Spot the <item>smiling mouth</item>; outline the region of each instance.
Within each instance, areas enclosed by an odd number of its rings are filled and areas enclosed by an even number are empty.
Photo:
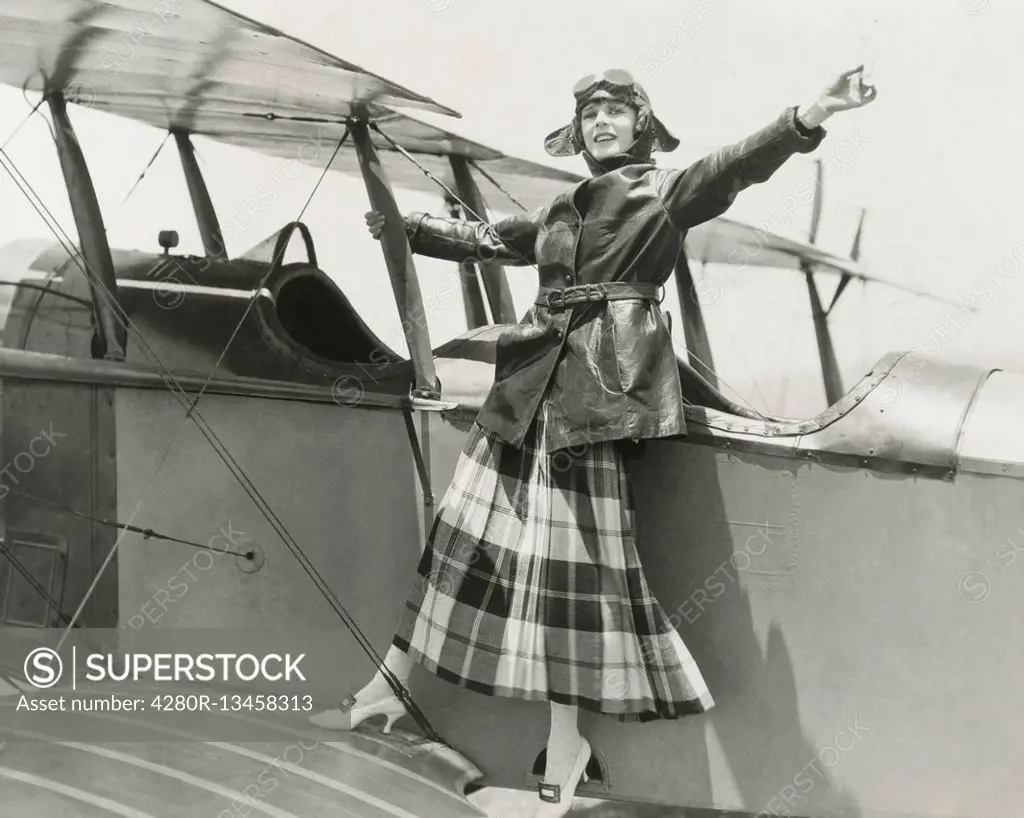
[[[603,134],[594,138],[595,143],[609,142],[617,140],[615,134]]]

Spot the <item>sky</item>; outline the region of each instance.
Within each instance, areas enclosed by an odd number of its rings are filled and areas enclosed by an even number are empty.
[[[879,286],[851,286],[833,312],[832,327],[847,389],[887,350],[918,348],[938,357],[1024,370],[1024,346],[1017,319],[1024,301],[1024,214],[1019,202],[1024,118],[1013,81],[1024,75],[1024,55],[1015,33],[1024,30],[1024,7],[1009,0],[675,0],[518,0],[514,3],[472,0],[235,0],[224,4],[456,109],[463,118],[423,117],[509,153],[586,173],[580,158],[554,160],[543,153],[543,137],[572,116],[571,86],[581,75],[611,67],[627,68],[643,83],[661,120],[683,141],[677,152],[655,156],[663,167],[683,167],[721,145],[738,140],[772,121],[784,107],[810,103],[839,72],[867,62],[879,96],[870,106],[830,118],[827,138],[813,155],[791,159],[770,181],[742,193],[728,216],[764,223],[821,158],[827,171],[820,243],[833,251],[847,253],[861,208],[866,210],[862,260],[871,273],[956,300],[973,291],[989,297],[972,313]],[[802,418],[825,408],[805,282],[792,272],[697,267],[695,276],[720,283],[724,297],[705,309],[717,368],[730,395],[773,413]],[[178,229],[182,252],[199,252],[200,245],[176,153],[168,144],[124,206],[123,200],[165,135],[88,109],[71,112],[96,183],[112,246],[155,250],[159,229]],[[330,178],[302,214],[315,235],[323,269],[339,283],[384,342],[405,351],[380,247],[366,233],[362,215],[369,205],[360,180]],[[72,236],[73,222],[47,124],[37,115],[24,124],[5,150]],[[279,161],[195,139],[203,169],[222,219]],[[309,168],[246,230],[229,237],[228,253],[239,254],[300,213],[319,175]],[[0,243],[49,234],[8,180],[0,179]],[[455,302],[428,315],[434,347],[464,330],[462,306]],[[30,110],[20,91],[0,88],[0,140],[6,140]],[[516,303],[524,310],[537,283],[534,270],[508,268]],[[803,205],[772,228],[785,235],[806,239],[811,207]],[[452,273],[450,263],[416,259],[424,294]],[[402,209],[441,212],[440,198],[396,190]],[[665,301],[682,341],[675,296]],[[823,278],[822,291],[828,301],[836,280]]]

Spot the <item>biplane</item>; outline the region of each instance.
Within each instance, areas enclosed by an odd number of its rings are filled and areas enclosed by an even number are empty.
[[[151,703],[163,697],[292,695],[266,680],[229,690],[195,683],[64,678],[45,690],[28,678],[24,657],[41,644],[159,648],[235,644],[303,651],[313,670],[300,692],[324,708],[365,679],[389,644],[433,511],[493,376],[495,339],[517,317],[501,267],[486,261],[460,269],[467,330],[438,347],[431,344],[414,263],[402,229],[386,228],[381,248],[408,352],[402,356],[381,340],[317,261],[318,238],[298,219],[238,258],[229,258],[218,213],[194,155],[193,138],[205,138],[363,178],[372,208],[397,217],[394,187],[445,191],[448,211],[488,219],[480,182],[490,180],[526,208],[545,201],[580,177],[510,156],[419,119],[414,112],[456,113],[438,102],[206,0],[0,0],[0,81],[33,96],[49,116],[78,236],[54,226],[55,242],[18,241],[0,251],[4,315],[0,370],[4,464],[0,606],[0,806],[4,816],[346,815],[421,818],[484,815],[467,797],[480,786],[533,790],[542,771],[548,712],[542,707],[460,691],[420,670],[412,677],[410,714],[388,735],[372,722],[347,735],[311,728],[303,712],[246,708],[166,713]],[[817,277],[853,279],[876,281],[852,252],[848,259],[723,218],[692,231],[676,272],[687,353],[678,357],[690,424],[686,438],[651,442],[631,464],[640,540],[653,589],[694,654],[717,701],[713,712],[674,723],[630,725],[583,715],[595,756],[582,797],[684,807],[694,815],[993,816],[1020,813],[1023,705],[1015,692],[1024,663],[1012,640],[1023,614],[1013,594],[1024,493],[1024,442],[1010,434],[1024,391],[1021,375],[946,363],[913,352],[892,352],[846,391],[839,380]],[[772,417],[737,404],[694,364],[713,362],[688,262],[730,263],[746,241],[761,248],[750,264],[791,270],[808,282],[829,406],[811,418]],[[203,255],[176,254],[173,230],[160,234],[161,253],[112,248],[70,113],[78,103],[146,124],[174,136],[204,248]],[[61,695],[100,698],[140,693],[149,710],[53,712],[19,706]],[[47,210],[4,152],[4,169],[41,213]],[[307,258],[283,263],[297,233]]]

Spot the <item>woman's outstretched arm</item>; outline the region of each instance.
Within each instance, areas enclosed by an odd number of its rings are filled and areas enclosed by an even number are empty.
[[[672,220],[680,229],[686,230],[723,214],[732,204],[738,194],[751,185],[766,181],[795,153],[807,153],[817,148],[826,134],[821,125],[833,113],[866,105],[876,97],[876,89],[863,83],[863,65],[842,74],[810,105],[786,109],[773,123],[740,142],[721,149],[683,170],[663,170],[658,181],[659,193]]]
[[[504,265],[523,266],[536,264],[534,247],[545,209],[539,208],[531,213],[502,219],[491,225],[484,222],[433,216],[419,211],[405,216],[406,234],[413,252],[425,256],[458,262],[469,261],[496,261]],[[366,220],[372,237],[380,239],[385,217],[374,211],[366,214]]]

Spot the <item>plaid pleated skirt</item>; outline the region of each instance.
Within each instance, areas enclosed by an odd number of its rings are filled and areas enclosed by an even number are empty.
[[[483,694],[573,705],[628,721],[671,719],[707,711],[714,703],[696,663],[649,588],[635,546],[632,501],[620,448],[612,441],[549,453],[545,447],[543,409],[520,448],[509,446],[474,422],[434,521],[393,643],[442,679]]]

